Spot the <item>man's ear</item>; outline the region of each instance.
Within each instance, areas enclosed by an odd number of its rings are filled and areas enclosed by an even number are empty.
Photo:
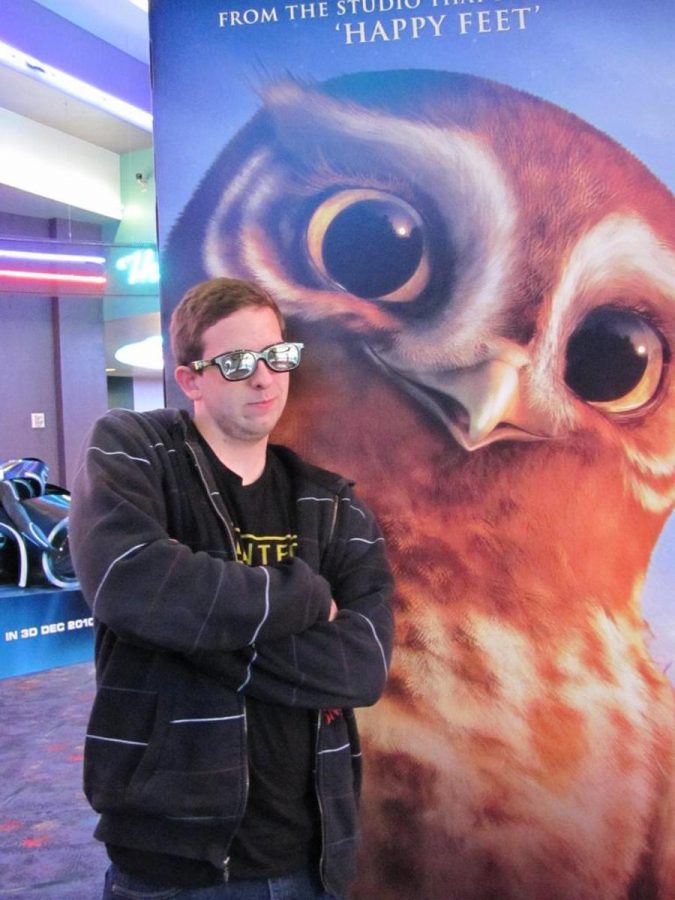
[[[200,381],[202,376],[188,366],[180,365],[175,370],[174,375],[176,382],[188,399],[192,400],[193,402],[201,397],[201,386]]]

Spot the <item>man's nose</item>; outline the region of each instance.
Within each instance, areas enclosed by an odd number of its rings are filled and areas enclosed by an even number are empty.
[[[273,373],[266,364],[263,359],[258,359],[255,370],[251,378],[252,385],[256,387],[267,387],[272,381],[273,377]]]

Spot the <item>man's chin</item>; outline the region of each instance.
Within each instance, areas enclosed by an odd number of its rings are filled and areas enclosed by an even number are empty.
[[[280,415],[275,415],[259,419],[259,421],[247,422],[246,426],[242,429],[242,439],[255,443],[261,440],[268,438],[271,433],[279,421]]]

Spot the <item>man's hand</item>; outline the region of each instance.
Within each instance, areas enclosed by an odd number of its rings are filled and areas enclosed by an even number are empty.
[[[334,620],[338,614],[338,609],[334,599],[331,599],[331,606],[329,616],[329,622]]]

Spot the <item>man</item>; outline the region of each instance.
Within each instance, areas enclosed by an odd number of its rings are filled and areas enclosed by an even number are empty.
[[[307,464],[289,450],[267,442],[286,404],[290,371],[299,365],[303,345],[285,341],[281,313],[266,292],[248,283],[219,277],[190,289],[172,315],[171,328],[177,382],[194,407],[193,418],[175,409],[141,413],[114,409],[95,424],[73,487],[70,536],[76,570],[96,623],[97,692],[85,744],[85,792],[101,816],[95,835],[106,844],[110,861],[104,897],[293,898],[343,897],[354,874],[360,759],[353,707],[375,703],[384,687],[391,648],[390,575],[378,526],[345,479]]]

